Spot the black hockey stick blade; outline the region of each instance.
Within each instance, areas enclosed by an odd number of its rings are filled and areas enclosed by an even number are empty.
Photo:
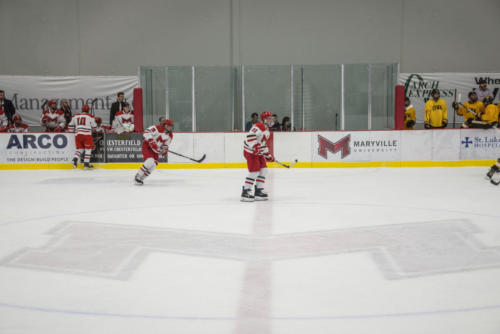
[[[197,163],[201,163],[206,158],[206,154],[202,154],[204,155],[199,159],[197,160],[193,160],[196,161]]]
[[[169,153],[171,153],[185,158],[195,162],[200,163],[206,158],[206,154],[202,154],[204,155],[199,159],[195,159],[181,154],[173,151],[169,150]]]

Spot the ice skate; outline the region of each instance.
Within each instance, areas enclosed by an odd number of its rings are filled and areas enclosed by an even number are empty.
[[[247,189],[243,188],[241,196],[241,201],[244,202],[250,202],[254,201],[254,196],[251,194],[250,189]]]
[[[254,196],[256,201],[264,201],[268,200],[268,194],[264,192],[263,188],[259,188],[255,187],[255,189]]]
[[[139,174],[136,174],[134,180],[136,185],[143,185],[144,183]]]
[[[95,168],[94,167],[93,165],[92,165],[88,162],[87,162],[85,163],[84,164],[84,169],[90,170]]]
[[[72,159],[72,165],[74,169],[76,169],[78,165],[78,160],[76,157]]]
[[[500,169],[495,165],[493,165],[490,169],[488,173],[486,174],[485,179],[487,180],[491,180],[493,176],[495,173],[500,171]]]

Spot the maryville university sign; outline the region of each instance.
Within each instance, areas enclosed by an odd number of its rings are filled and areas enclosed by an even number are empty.
[[[399,141],[395,139],[384,140],[382,139],[369,139],[365,140],[354,140],[352,143],[354,153],[368,153],[372,152],[376,153],[391,152],[396,152],[399,147]],[[351,144],[351,135],[349,134],[334,142],[333,142],[318,134],[318,154],[325,159],[328,159],[327,152],[335,153],[340,152],[342,160],[352,153]]]

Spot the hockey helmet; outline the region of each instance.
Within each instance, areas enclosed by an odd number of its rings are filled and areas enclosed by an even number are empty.
[[[262,112],[260,116],[260,117],[263,122],[266,118],[273,117],[273,114],[269,111],[265,110],[267,111]]]
[[[102,119],[99,117],[95,117],[95,120],[97,124],[101,124],[102,123]]]
[[[17,114],[13,116],[12,120],[14,121],[18,120],[22,121],[22,119],[20,115]]]
[[[162,121],[161,124],[162,126],[166,128],[166,126],[174,126],[174,122],[173,121],[169,119],[166,119]]]
[[[47,104],[49,107],[55,104],[56,105],[57,105],[57,101],[53,99],[52,99],[48,101]]]
[[[436,94],[440,95],[440,93],[439,89],[435,88],[431,91],[431,96],[435,95]]]
[[[86,105],[83,105],[81,109],[83,113],[84,112],[89,112],[90,108],[89,105],[85,104]]]

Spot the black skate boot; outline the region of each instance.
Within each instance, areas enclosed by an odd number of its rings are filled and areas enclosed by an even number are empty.
[[[144,183],[139,174],[137,173],[135,176],[134,180],[136,185],[143,185]]]
[[[489,171],[486,175],[486,180],[491,180],[491,179],[496,172],[500,172],[500,170],[496,164],[492,166]]]
[[[94,168],[95,167],[88,162],[87,162],[85,163],[84,164],[84,169],[89,169],[89,170]]]
[[[268,200],[268,194],[263,191],[263,188],[259,188],[255,187],[255,193],[254,191],[255,200],[258,201],[263,201]]]
[[[78,160],[76,157],[72,159],[72,163],[73,167],[74,168],[76,169],[78,165]]]
[[[241,197],[241,201],[246,202],[250,202],[254,201],[254,196],[251,194],[250,189],[245,189],[244,186],[242,192]]]

